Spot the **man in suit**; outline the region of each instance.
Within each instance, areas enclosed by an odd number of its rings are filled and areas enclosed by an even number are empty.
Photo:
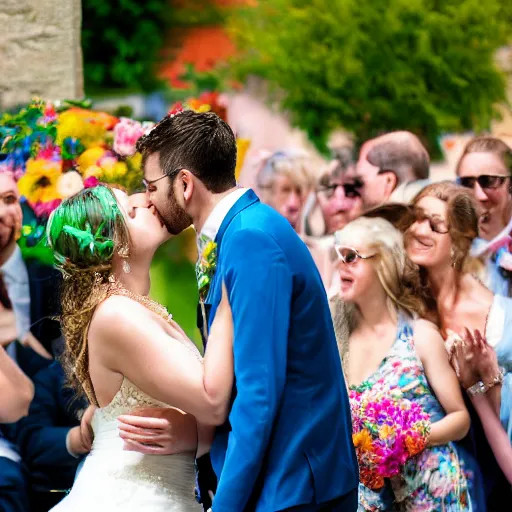
[[[219,481],[212,508],[216,512],[304,510],[355,511],[357,507],[358,469],[351,437],[350,409],[326,295],[318,272],[308,250],[286,219],[259,201],[254,192],[237,187],[235,179],[236,145],[234,134],[227,124],[214,114],[185,111],[165,118],[139,142],[138,148],[143,154],[145,179],[148,196],[170,233],[177,234],[193,223],[198,235],[199,262],[197,272],[200,285],[202,330],[205,340],[221,299],[222,287],[226,287],[233,315],[235,382],[232,406],[227,424],[218,429],[210,454]]]
[[[29,473],[29,491],[32,512],[46,512],[59,501],[72,486],[80,457],[91,451],[92,433],[90,429],[90,420],[92,416],[92,408],[87,409],[84,401],[76,399],[72,390],[65,386],[65,378],[63,370],[59,362],[55,362],[38,372],[34,377],[35,395],[27,416],[17,423],[17,439],[21,455]]]

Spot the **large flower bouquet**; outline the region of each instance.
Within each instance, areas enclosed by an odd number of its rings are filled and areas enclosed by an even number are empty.
[[[99,182],[115,184],[130,192],[142,184],[141,156],[135,149],[136,141],[153,125],[126,118],[118,118],[106,113],[92,110],[89,102],[58,102],[52,103],[35,99],[31,104],[15,113],[5,113],[0,116],[0,172],[11,172],[18,182],[18,188],[23,200],[28,204],[35,215],[22,229],[20,244],[25,256],[33,256],[46,261],[43,251],[34,250],[41,247],[45,223],[49,215],[63,200],[84,188],[96,186]]]
[[[388,390],[376,392],[360,391],[350,390],[350,396],[353,430],[353,440],[358,458],[361,482],[367,487],[374,490],[384,487],[384,479],[399,476],[403,466],[407,460],[423,451],[427,445],[430,432],[430,420],[419,404],[403,398],[400,389]]]

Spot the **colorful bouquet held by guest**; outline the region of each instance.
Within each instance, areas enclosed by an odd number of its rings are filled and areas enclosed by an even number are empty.
[[[382,488],[386,478],[399,477],[404,464],[411,458],[423,451],[427,445],[430,432],[430,418],[423,410],[420,405],[403,398],[400,389],[391,391],[373,393],[350,390],[350,397],[353,427],[353,441],[356,448],[360,471],[360,481],[367,487],[374,490]]]

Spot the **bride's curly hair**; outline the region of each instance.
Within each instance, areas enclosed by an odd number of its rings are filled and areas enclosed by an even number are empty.
[[[112,190],[108,186],[100,185],[96,187],[85,189],[62,202],[51,215],[47,227],[47,236],[48,242],[54,253],[56,266],[64,275],[61,297],[62,309],[61,322],[65,343],[65,349],[62,356],[62,363],[70,385],[74,388],[79,396],[84,396],[92,403],[97,404],[88,368],[88,351],[87,340],[88,330],[95,308],[107,297],[109,278],[112,272],[112,261],[115,253],[127,258],[129,247],[129,234],[123,215]]]

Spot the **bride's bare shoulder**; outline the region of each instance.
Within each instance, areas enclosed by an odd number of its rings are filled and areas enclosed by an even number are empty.
[[[97,306],[92,318],[89,331],[90,335],[103,337],[107,336],[116,338],[121,334],[129,333],[139,329],[143,325],[147,326],[152,323],[154,319],[149,310],[139,303],[128,297],[120,295],[113,295],[108,297]]]

